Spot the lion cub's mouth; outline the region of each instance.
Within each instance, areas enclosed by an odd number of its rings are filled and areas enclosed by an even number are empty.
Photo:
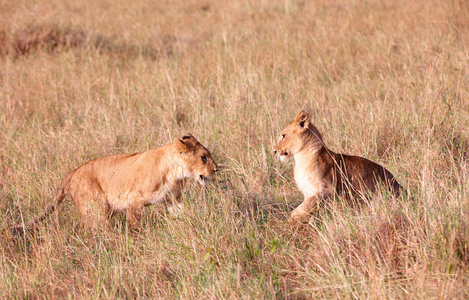
[[[198,180],[201,185],[205,185],[209,182],[209,178],[203,175],[199,175],[199,176]]]

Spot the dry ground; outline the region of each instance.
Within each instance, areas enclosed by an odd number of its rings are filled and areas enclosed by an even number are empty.
[[[0,225],[0,298],[31,298],[299,298],[469,298],[469,132],[469,2],[462,0],[447,1],[343,0],[222,1],[208,0],[174,1],[0,0]],[[179,219],[172,219],[162,206],[147,207],[139,238],[133,238],[125,231],[125,217],[115,218],[110,229],[94,232],[84,229],[74,205],[67,201],[33,236],[25,236],[13,241],[6,230],[13,224],[29,220],[50,202],[57,186],[68,172],[91,158],[116,153],[135,152],[162,145],[190,131],[210,149],[223,170],[205,190],[193,183],[184,195],[188,209]],[[384,192],[358,210],[336,199],[318,211],[306,225],[296,227],[287,225],[288,214],[303,199],[293,183],[292,162],[282,164],[273,156],[272,145],[280,131],[301,109],[309,110],[332,150],[366,157],[386,166],[413,195],[415,203],[390,199]]]

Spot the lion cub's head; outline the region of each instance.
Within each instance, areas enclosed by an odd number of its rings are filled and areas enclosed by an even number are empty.
[[[187,177],[191,177],[197,180],[201,185],[206,185],[208,181],[218,170],[217,165],[212,157],[210,152],[190,134],[186,134],[182,139],[175,138],[174,143],[179,151],[184,165],[184,172]]]
[[[297,153],[307,146],[316,146],[322,144],[322,138],[319,132],[311,122],[309,115],[306,111],[301,111],[291,123],[282,131],[274,148],[274,152],[278,155],[283,162]]]

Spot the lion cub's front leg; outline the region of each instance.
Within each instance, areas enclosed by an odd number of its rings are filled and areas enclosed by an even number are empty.
[[[182,190],[184,186],[184,181],[181,181],[177,183],[173,193],[167,195],[165,201],[166,202],[169,213],[172,218],[176,218],[180,216],[184,210],[184,205],[182,197]]]
[[[319,204],[323,199],[327,197],[328,196],[320,196],[306,197],[305,195],[305,199],[302,204],[292,211],[291,214],[290,220],[293,221],[298,221],[308,216]]]
[[[134,233],[137,232],[138,227],[142,214],[142,209],[143,207],[139,205],[132,205],[134,206],[129,206],[126,210],[126,217],[129,231]]]
[[[300,220],[304,218],[315,208],[316,204],[316,197],[305,197],[305,198],[301,205],[300,205],[295,209],[291,212],[291,221],[296,221]]]
[[[184,210],[184,204],[182,198],[182,194],[180,191],[175,197],[166,201],[168,204],[168,209],[169,213],[172,218],[176,218],[180,216]]]

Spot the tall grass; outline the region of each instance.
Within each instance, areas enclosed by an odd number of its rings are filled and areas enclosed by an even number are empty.
[[[468,196],[469,120],[469,7],[466,1],[207,1],[33,1],[0,2],[0,222],[3,229],[0,251],[0,297],[22,298],[348,298],[468,298],[469,277],[469,200]],[[30,220],[50,202],[61,179],[74,168],[92,158],[115,153],[137,152],[168,143],[189,131],[208,147],[222,170],[208,187],[190,185],[184,195],[187,210],[178,218],[171,218],[163,206],[147,207],[138,239],[126,232],[124,215],[113,219],[109,228],[94,232],[84,227],[73,204],[67,201],[34,235],[12,239],[7,230],[11,225]],[[303,199],[293,182],[292,163],[282,164],[273,156],[272,145],[282,128],[303,108],[310,111],[328,146],[334,151],[367,157],[387,167],[412,194],[414,203],[391,198],[383,192],[359,210],[336,198],[318,210],[305,225],[289,225],[288,215]]]

